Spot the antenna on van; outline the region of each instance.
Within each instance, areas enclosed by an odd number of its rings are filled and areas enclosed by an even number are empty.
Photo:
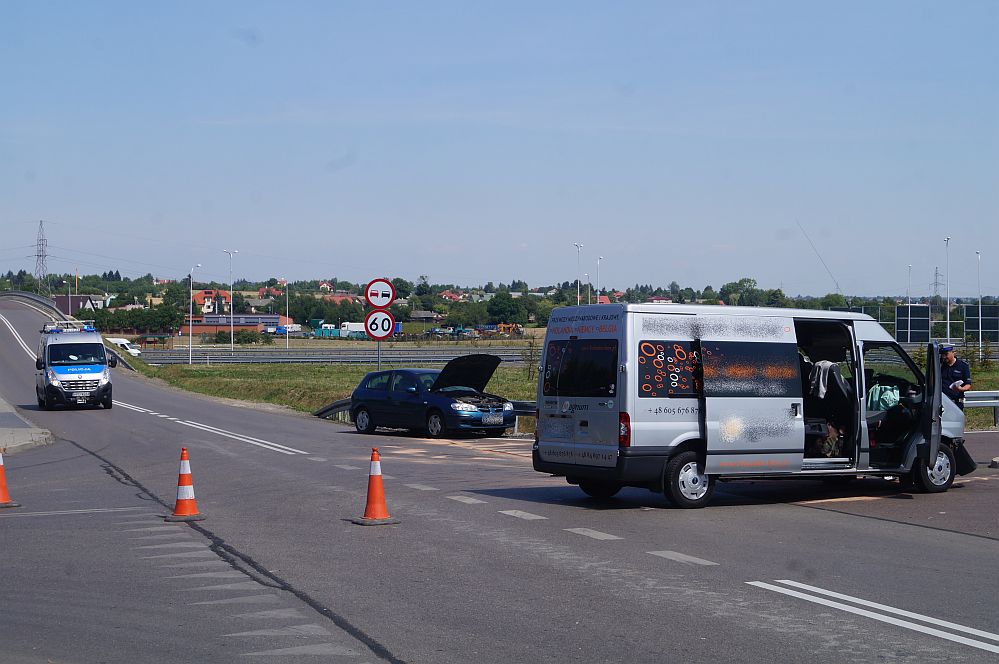
[[[801,223],[796,220],[797,225],[827,272],[834,283],[836,288],[836,292],[842,295],[842,292],[838,282],[828,266],[810,238]]]

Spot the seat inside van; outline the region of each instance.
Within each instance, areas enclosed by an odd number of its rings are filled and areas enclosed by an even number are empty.
[[[820,320],[799,320],[794,323],[800,358],[804,416],[806,428],[805,457],[845,461],[854,459],[856,446],[857,387],[856,382],[856,359],[852,350],[852,340],[847,327],[838,321]]]

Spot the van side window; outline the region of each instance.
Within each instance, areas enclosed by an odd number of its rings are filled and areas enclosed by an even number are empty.
[[[703,369],[704,393],[705,397],[802,397],[802,386],[799,371],[799,356],[796,344],[776,343],[729,342],[702,341],[701,349]]]
[[[638,360],[639,368],[639,393],[639,398],[699,398],[702,389],[700,360],[695,341],[642,340],[639,344]]]
[[[618,341],[615,339],[572,339],[550,342],[546,348],[545,363],[543,370],[543,396],[580,397],[604,397],[617,395]]]

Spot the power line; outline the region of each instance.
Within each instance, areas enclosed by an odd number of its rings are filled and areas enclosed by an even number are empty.
[[[44,220],[39,220],[36,244],[35,259],[36,257],[35,271],[34,275],[39,289],[39,293],[43,294],[47,294],[48,290],[47,277],[47,241],[44,231]]]

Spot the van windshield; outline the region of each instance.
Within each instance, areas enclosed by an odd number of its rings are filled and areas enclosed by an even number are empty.
[[[48,347],[49,364],[53,366],[99,364],[106,364],[103,344],[93,343],[70,343],[68,344],[53,344]]]
[[[616,395],[617,366],[618,362],[618,341],[614,339],[574,339],[549,342],[546,351],[545,364],[543,372],[543,396],[580,397],[603,397]]]

